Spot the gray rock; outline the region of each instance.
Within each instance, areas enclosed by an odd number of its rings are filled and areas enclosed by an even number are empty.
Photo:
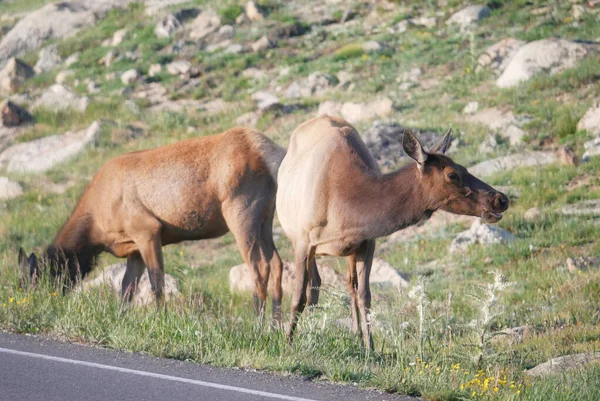
[[[479,72],[484,69],[489,68],[499,76],[506,68],[516,53],[519,48],[526,44],[526,42],[512,38],[506,38],[488,48],[478,59],[478,65],[475,72]]]
[[[479,153],[484,154],[488,154],[496,152],[498,144],[495,135],[488,135],[479,146],[478,149]]]
[[[8,172],[29,173],[40,173],[48,170],[80,153],[87,145],[96,141],[101,131],[101,125],[97,120],[84,130],[41,138],[30,142],[20,143],[10,147],[0,154],[0,168],[6,168]]]
[[[166,68],[168,73],[172,75],[181,75],[185,74],[190,71],[192,66],[190,61],[185,60],[181,60],[179,61],[174,61],[168,64],[167,64]]]
[[[140,77],[140,76],[139,72],[135,69],[131,69],[122,73],[120,77],[121,82],[125,85],[129,85],[137,81]]]
[[[244,45],[240,44],[231,44],[225,48],[224,53],[229,54],[238,54],[242,53],[247,52],[247,48]]]
[[[0,201],[9,200],[17,197],[23,195],[23,189],[21,185],[17,182],[13,181],[6,177],[0,176]]]
[[[255,42],[251,44],[251,47],[254,52],[261,52],[269,49],[273,47],[272,43],[266,35],[264,35],[259,39]]]
[[[79,61],[80,53],[78,52],[72,54],[68,57],[67,58],[64,63],[64,66],[68,68]]]
[[[243,114],[236,118],[236,124],[242,126],[251,127],[255,127],[260,117],[259,113],[253,112],[249,112]]]
[[[588,161],[590,157],[596,156],[600,155],[600,135],[594,139],[585,143],[584,144],[585,151],[582,157],[582,161]]]
[[[189,0],[145,0],[144,3],[146,7],[145,13],[149,15],[154,15],[165,8],[172,6],[178,5],[180,4],[189,3]]]
[[[483,19],[489,16],[491,10],[487,6],[479,5],[470,5],[453,14],[447,21],[447,24],[454,24],[458,25],[463,29],[476,24]]]
[[[409,287],[407,279],[393,266],[382,259],[378,258],[374,258],[371,268],[369,279],[370,284],[382,287],[393,287],[399,289],[405,289]]]
[[[489,108],[479,111],[472,115],[466,117],[466,121],[481,124],[486,126],[492,130],[506,129],[511,125],[517,123],[517,119],[511,111],[507,111],[494,107],[493,108]]]
[[[242,71],[242,76],[246,78],[249,78],[255,80],[259,80],[263,79],[267,77],[267,72],[264,71],[253,67],[249,67]]]
[[[543,215],[539,208],[535,207],[529,209],[524,212],[523,217],[526,221],[534,223],[540,221],[543,216]]]
[[[570,371],[580,369],[591,364],[600,361],[600,352],[594,353],[585,353],[561,356],[550,360],[526,371],[527,375],[535,377],[564,373]]]
[[[436,17],[431,17],[421,16],[419,17],[410,19],[409,22],[414,25],[418,26],[422,26],[428,28],[432,28],[436,26],[437,24]]]
[[[41,107],[51,111],[58,111],[72,109],[81,112],[85,111],[89,104],[89,98],[85,96],[79,96],[62,85],[58,84],[54,84],[44,91],[40,97],[33,103],[32,108],[35,109]]]
[[[286,91],[286,97],[291,98],[296,98],[318,96],[335,87],[338,82],[336,78],[328,74],[319,72],[315,72],[310,74],[307,78],[301,81],[293,83]]]
[[[494,244],[506,244],[514,240],[514,236],[509,232],[499,227],[482,223],[481,219],[476,219],[469,230],[459,233],[450,245],[449,252],[454,253],[466,250],[472,245],[478,244],[481,245],[486,246]]]
[[[591,257],[579,256],[581,257],[570,258],[572,257],[567,258],[567,268],[569,272],[574,273],[587,270],[591,268],[595,268],[600,266],[600,257]]]
[[[219,42],[232,39],[235,33],[235,30],[233,26],[229,25],[222,25],[216,33],[214,41]]]
[[[81,287],[76,291],[88,291],[94,288],[104,288],[117,294],[121,294],[122,282],[126,269],[126,263],[118,263],[105,267],[95,279],[87,279],[82,282]],[[145,269],[138,284],[136,293],[134,294],[133,303],[137,306],[150,305],[156,302],[151,286],[147,269]],[[173,276],[165,273],[164,282],[164,287],[163,289],[166,300],[176,297],[180,294],[178,288],[177,283]]]
[[[58,52],[58,48],[56,44],[52,44],[39,51],[38,60],[34,67],[35,72],[39,74],[40,73],[53,70],[57,67],[62,63],[62,59]]]
[[[12,101],[6,100],[0,104],[0,126],[9,127],[14,127],[19,126],[25,123],[33,121],[32,116],[22,107]]]
[[[260,91],[253,94],[252,98],[257,104],[258,110],[264,111],[279,107],[281,106],[279,99],[274,95],[268,92]]]
[[[343,103],[339,102],[330,101],[326,101],[321,103],[320,103],[318,108],[317,115],[321,115],[340,116],[340,112],[343,105]]]
[[[258,8],[254,1],[250,1],[246,3],[245,10],[245,14],[249,21],[260,21],[264,19],[264,17]]]
[[[496,173],[509,171],[519,167],[525,167],[540,166],[557,162],[559,157],[553,152],[533,151],[535,152],[526,152],[503,156],[493,159],[484,161],[468,168],[468,171],[476,177],[485,177]]]
[[[100,87],[98,83],[94,81],[91,81],[87,83],[87,92],[91,94],[96,94],[100,92]]]
[[[393,112],[393,101],[386,97],[376,99],[368,103],[361,103],[347,102],[342,105],[340,113],[344,119],[351,123],[355,123],[364,120],[368,120],[376,118],[384,118]]]
[[[508,139],[511,146],[517,146],[521,144],[525,135],[524,131],[518,127],[514,125],[510,125],[506,130],[500,133],[502,137]]]
[[[593,106],[589,108],[581,119],[578,123],[577,128],[579,130],[587,130],[588,134],[595,135],[600,135],[600,103],[598,103]]]
[[[58,72],[55,78],[55,82],[62,85],[75,76],[75,72],[72,70],[66,70]]]
[[[537,74],[542,73],[554,74],[564,70],[575,66],[578,60],[586,56],[595,46],[575,42],[561,39],[544,39],[529,43],[519,48],[509,64],[500,77],[496,81],[497,86],[503,88],[516,86],[520,83],[528,80]]]
[[[150,65],[148,72],[148,76],[153,77],[160,73],[162,71],[162,67],[161,64],[157,64],[159,63]]]
[[[159,21],[157,23],[155,27],[154,32],[157,38],[167,38],[171,36],[175,32],[181,28],[181,24],[179,20],[172,14],[170,13],[165,16]]]
[[[284,95],[288,98],[300,98],[302,97],[300,84],[297,82],[293,82],[286,90]]]
[[[479,107],[479,103],[477,101],[473,101],[471,102],[470,102],[465,106],[463,110],[463,114],[469,115],[473,114],[477,111]]]
[[[117,46],[122,43],[126,36],[128,32],[128,28],[124,28],[114,32],[111,42],[112,47],[113,46]]]
[[[384,50],[384,45],[379,42],[375,41],[368,41],[363,43],[362,44],[362,48],[365,53],[378,53]]]
[[[0,95],[9,95],[18,91],[19,89],[25,81],[35,75],[34,70],[27,64],[19,59],[11,58],[0,72]]]
[[[572,204],[565,206],[561,209],[561,214],[569,216],[600,216],[600,199],[596,199],[592,200],[588,200],[582,201]]]
[[[200,13],[189,25],[189,35],[190,39],[194,40],[203,39],[208,35],[216,31],[221,25],[221,21],[218,15],[212,10],[207,10]]]

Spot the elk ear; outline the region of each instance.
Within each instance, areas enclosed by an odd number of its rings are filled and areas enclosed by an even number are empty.
[[[34,286],[37,284],[38,268],[38,260],[35,254],[33,252],[28,258],[25,252],[21,247],[19,250],[18,261],[20,273],[20,282],[21,288],[25,288],[29,282]]]
[[[430,151],[430,152],[435,153],[440,153],[445,154],[448,149],[450,148],[452,141],[452,128],[450,128],[444,135],[442,139],[436,143]]]
[[[428,156],[418,139],[414,136],[410,130],[406,129],[403,135],[403,148],[406,154],[414,160],[421,166],[426,162]]]

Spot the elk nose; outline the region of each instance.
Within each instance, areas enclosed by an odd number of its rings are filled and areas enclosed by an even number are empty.
[[[500,192],[498,192],[496,196],[495,203],[496,208],[502,211],[504,211],[508,208],[509,204],[509,200],[507,196]]]

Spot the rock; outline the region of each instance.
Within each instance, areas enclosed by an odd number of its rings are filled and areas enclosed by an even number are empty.
[[[99,122],[95,121],[86,129],[79,131],[45,137],[30,142],[20,143],[10,147],[0,154],[0,168],[6,168],[8,172],[29,173],[40,173],[46,171],[80,153],[87,145],[96,141],[101,131],[101,126]]]
[[[281,39],[288,39],[294,37],[300,36],[310,31],[310,27],[297,21],[296,21],[279,26],[275,27],[269,30],[268,37],[272,42],[276,42]]]
[[[119,55],[118,51],[114,50],[110,50],[107,54],[98,61],[99,64],[104,64],[105,67],[110,67],[115,60],[116,60]]]
[[[391,286],[395,288],[402,289],[408,288],[409,285],[407,280],[403,277],[397,269],[382,259],[378,258],[374,258],[372,264],[369,278],[370,284],[373,284],[381,286]]]
[[[235,30],[233,26],[229,25],[224,25],[219,28],[219,29],[216,34],[215,38],[215,42],[219,42],[232,39],[235,33]]]
[[[483,19],[489,16],[491,10],[487,6],[479,5],[470,5],[453,14],[447,21],[447,24],[454,24],[458,25],[463,29],[468,28],[468,27],[477,23]]]
[[[384,50],[384,46],[380,43],[376,41],[368,41],[363,43],[362,44],[362,48],[365,53],[378,53]]]
[[[582,157],[582,161],[588,161],[590,157],[600,155],[600,134],[599,136],[592,140],[585,143],[584,144],[585,151]]]
[[[62,63],[62,59],[58,52],[58,48],[56,44],[53,44],[44,48],[40,51],[38,56],[38,60],[34,67],[34,71],[39,74],[40,73],[53,70]]]
[[[486,154],[495,153],[497,149],[498,144],[495,135],[488,135],[482,142],[479,146],[478,149],[479,153],[484,154]]]
[[[100,87],[98,83],[93,81],[91,81],[87,83],[87,92],[90,94],[96,94],[100,92]]]
[[[267,73],[265,71],[252,67],[250,67],[242,71],[242,73],[241,73],[243,77],[248,78],[255,80],[259,80],[263,79],[267,77]]]
[[[504,329],[498,332],[499,335],[494,336],[493,341],[500,342],[504,339],[508,339],[510,344],[521,343],[534,332],[534,327],[530,325],[522,325],[524,326],[513,327]]]
[[[139,72],[135,69],[131,69],[122,73],[120,77],[121,82],[125,85],[129,85],[137,81],[140,77],[140,76]]]
[[[253,112],[250,112],[243,114],[236,118],[236,124],[242,126],[251,127],[255,127],[260,117],[259,113]]]
[[[589,108],[579,122],[578,121],[577,130],[585,130],[591,135],[600,135],[600,103],[598,103],[593,106]]]
[[[260,91],[253,94],[252,98],[257,104],[258,110],[265,111],[270,110],[281,106],[279,99],[274,95],[268,92]]]
[[[322,95],[324,93],[328,90],[334,88],[338,82],[337,82],[336,78],[330,75],[319,72],[313,72],[305,80],[298,82],[294,82],[286,91],[286,97],[291,98],[296,98],[316,96]]]
[[[535,377],[564,373],[570,371],[580,369],[591,364],[600,361],[600,352],[594,353],[584,353],[568,355],[563,356],[552,359],[526,371],[527,375]]]
[[[58,72],[55,78],[55,82],[62,85],[63,84],[74,77],[76,73],[72,70],[65,70],[63,71]]]
[[[476,244],[487,246],[487,245],[498,244],[506,244],[514,240],[514,236],[509,232],[497,226],[494,226],[482,223],[481,219],[476,219],[469,230],[459,233],[450,245],[449,252],[454,253],[466,250],[470,246]]]
[[[122,43],[126,36],[128,32],[128,28],[124,28],[114,32],[111,42],[112,47],[113,46],[117,46]]]
[[[271,48],[273,45],[269,39],[269,38],[265,35],[255,42],[251,44],[251,47],[254,52],[261,52]]]
[[[161,10],[165,8],[186,3],[189,3],[189,0],[144,0],[144,4],[146,8],[145,13],[149,15],[153,15],[157,13]]]
[[[11,58],[0,72],[0,95],[8,95],[17,92],[25,81],[35,75],[34,70],[27,64],[19,59]]]
[[[231,44],[225,48],[224,53],[229,54],[238,54],[242,53],[247,52],[247,48],[244,45],[240,44]]]
[[[76,291],[88,291],[95,288],[104,288],[119,295],[121,294],[122,282],[126,269],[126,263],[118,263],[105,267],[95,279],[84,279],[80,287]],[[133,300],[135,306],[152,305],[156,302],[151,287],[147,268],[145,269],[138,284]],[[173,276],[165,273],[164,282],[164,294],[166,301],[179,295],[177,283]]]
[[[403,20],[394,25],[393,29],[394,33],[403,33],[407,31],[408,29],[409,21],[407,20]]]
[[[526,221],[534,223],[539,221],[542,219],[543,215],[539,208],[535,207],[534,207],[525,211],[523,217]]]
[[[545,73],[554,74],[564,70],[575,66],[577,61],[587,55],[590,51],[592,47],[589,45],[561,39],[544,39],[529,43],[519,48],[505,70],[496,82],[497,86],[503,88],[515,86],[524,81],[528,80],[538,73]]]
[[[571,166],[576,166],[579,164],[579,160],[574,150],[569,145],[565,145],[560,147],[557,152],[559,160],[562,165]]]
[[[85,96],[79,96],[62,85],[58,84],[54,84],[45,91],[42,94],[33,104],[32,108],[35,109],[41,107],[51,111],[57,111],[71,109],[81,112],[85,111],[89,104],[89,98]]]
[[[526,42],[512,38],[507,38],[489,47],[478,59],[478,65],[475,72],[479,72],[485,68],[489,68],[499,75],[504,71],[514,56],[519,48],[523,46]]]
[[[377,99],[366,104],[360,104],[348,102],[343,105],[340,113],[345,119],[351,123],[354,123],[363,120],[377,118],[375,117],[381,118],[386,117],[394,111],[393,106],[393,102],[389,98],[385,97],[383,98]]]
[[[590,268],[594,268],[600,266],[600,257],[588,257],[580,256],[582,257],[571,258],[567,258],[567,267],[569,272],[574,273],[587,270]]]
[[[25,123],[33,121],[32,116],[22,107],[17,104],[7,100],[1,103],[0,104],[0,125],[6,127],[15,127]]]
[[[166,66],[167,72],[172,75],[182,75],[188,73],[191,69],[192,66],[190,62],[186,60],[182,60],[178,61],[174,61],[170,63]]]
[[[407,160],[402,143],[404,130],[407,128],[395,122],[387,122],[376,119],[370,127],[361,134],[361,136],[370,151],[382,169],[388,171],[397,167],[403,161]],[[426,149],[430,149],[441,137],[441,136],[433,132],[416,129],[412,130]]]
[[[245,14],[249,21],[260,21],[264,19],[264,16],[262,15],[254,1],[250,1],[246,4],[245,9]]]
[[[565,206],[561,210],[561,214],[569,216],[600,216],[600,199],[595,199],[593,200],[588,200],[582,201]]]
[[[423,16],[415,18],[409,20],[410,23],[417,26],[422,26],[428,28],[432,28],[436,26],[437,22],[435,17],[430,17]]]
[[[501,133],[501,136],[508,139],[511,146],[517,146],[521,144],[525,135],[525,133],[523,130],[516,126],[511,124],[505,131]]]
[[[473,175],[477,177],[485,177],[500,172],[505,172],[520,167],[540,166],[557,162],[559,157],[553,152],[533,151],[535,152],[527,152],[508,155],[489,160],[484,161],[468,168],[468,171]]]
[[[492,130],[498,130],[507,128],[511,125],[516,123],[517,119],[511,111],[506,111],[495,107],[482,110],[466,118],[466,121],[474,123],[478,123],[486,126]]]
[[[180,21],[176,18],[174,14],[169,13],[165,16],[157,23],[155,27],[154,32],[157,38],[167,38],[171,36],[175,32],[180,29],[182,25],[181,25]]]
[[[463,111],[463,114],[469,115],[473,114],[477,111],[479,107],[479,103],[476,101],[472,101],[474,102],[470,102],[464,107]]]
[[[190,30],[189,35],[190,39],[195,40],[202,39],[208,35],[216,31],[221,25],[221,21],[218,15],[212,10],[208,10],[200,13],[190,24]]]
[[[81,53],[77,52],[72,54],[65,60],[64,65],[64,66],[68,68],[79,61],[80,54]]]
[[[21,185],[17,182],[12,181],[6,177],[0,176],[0,201],[3,201],[12,199],[22,195],[23,193],[23,189]]]
[[[326,101],[319,104],[317,115],[322,115],[339,116],[343,103],[339,102],[330,101]]]
[[[159,63],[150,65],[148,72],[148,76],[150,77],[154,77],[155,76],[162,71],[162,67],[161,64],[157,64]]]

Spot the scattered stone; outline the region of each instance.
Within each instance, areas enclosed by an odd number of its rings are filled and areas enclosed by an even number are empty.
[[[518,343],[522,343],[526,337],[529,337],[534,330],[534,327],[529,325],[522,326],[503,329],[497,333],[501,335],[494,336],[495,341],[502,340],[508,337],[510,344]]]
[[[362,48],[365,53],[378,53],[384,50],[384,46],[380,42],[374,41],[368,41],[363,43],[362,44]]]
[[[435,17],[428,17],[423,16],[415,18],[409,20],[410,23],[416,26],[422,26],[428,28],[432,28],[436,26],[437,22]]]
[[[233,26],[229,25],[224,25],[219,28],[215,36],[214,42],[221,42],[223,41],[232,39],[235,33],[235,30]]]
[[[64,65],[64,66],[68,68],[79,61],[80,54],[81,53],[77,52],[72,54],[65,60]]]
[[[409,286],[408,282],[400,273],[396,268],[382,259],[378,258],[374,258],[371,268],[369,279],[370,284],[384,287],[389,286],[400,289],[405,289]]]
[[[497,149],[498,144],[495,135],[488,135],[482,142],[478,147],[478,151],[483,154],[486,154],[495,153]]]
[[[35,75],[34,70],[29,65],[17,58],[11,58],[0,72],[0,96],[5,95],[9,95],[18,91],[19,89],[25,81]]]
[[[474,101],[470,102],[465,106],[463,110],[463,114],[470,115],[476,113],[479,107],[479,103],[477,101]]]
[[[476,24],[483,19],[489,16],[491,10],[487,6],[479,5],[470,5],[453,14],[447,21],[447,24],[454,24],[459,25],[461,29],[465,29],[471,26]]]
[[[562,165],[573,166],[577,166],[579,163],[579,159],[574,151],[571,146],[567,145],[560,147],[557,152],[559,160]]]
[[[260,91],[253,94],[252,98],[257,104],[258,110],[265,111],[277,108],[281,106],[279,99],[274,95],[268,92]]]
[[[225,48],[224,53],[229,54],[238,54],[242,53],[247,52],[248,49],[243,45],[241,44],[231,44]]]
[[[600,352],[594,353],[584,353],[568,355],[563,356],[552,359],[526,371],[527,375],[535,377],[544,376],[554,374],[564,373],[570,371],[580,369],[591,364],[600,361]]]
[[[181,24],[179,20],[172,14],[168,14],[160,20],[155,27],[154,32],[157,38],[167,38],[171,36],[175,32],[181,28]]]
[[[600,155],[600,134],[596,138],[592,140],[585,143],[584,144],[585,151],[582,157],[582,161],[588,161],[590,157]]]
[[[40,173],[46,171],[80,153],[87,145],[96,141],[101,131],[101,125],[97,120],[86,129],[74,132],[70,132],[60,135],[55,135],[38,139],[30,142],[20,143],[10,147],[0,154],[0,168],[6,168],[8,172],[29,173]]]
[[[74,77],[76,73],[72,70],[65,70],[63,71],[58,72],[55,78],[55,82],[62,85],[63,84]]]
[[[269,39],[273,42],[276,42],[281,39],[288,39],[294,37],[300,36],[310,31],[310,27],[307,27],[306,25],[296,21],[294,22],[285,24],[271,29],[268,34]]]
[[[126,36],[128,32],[128,28],[124,28],[114,32],[111,42],[112,47],[113,46],[117,46],[122,43]]]
[[[91,81],[87,83],[87,92],[91,94],[96,94],[100,92],[100,87],[98,83],[94,81]]]
[[[454,253],[467,250],[469,246],[476,244],[487,246],[487,245],[498,244],[506,244],[514,240],[514,236],[509,232],[497,226],[493,226],[482,222],[481,219],[476,219],[469,230],[459,233],[450,245],[449,252]]]
[[[577,130],[585,130],[591,135],[600,135],[600,103],[598,103],[593,106],[589,108],[579,122],[577,126]]]
[[[519,48],[523,46],[526,42],[512,38],[506,38],[488,48],[478,59],[478,65],[475,72],[479,72],[485,68],[489,68],[497,74],[501,74],[506,68],[516,53]]]
[[[217,14],[212,10],[208,10],[200,13],[190,24],[190,30],[189,37],[194,40],[202,39],[208,35],[216,31],[221,25],[221,20]]]
[[[582,257],[571,258],[567,258],[567,265],[568,271],[572,273],[576,273],[580,271],[583,271],[600,266],[600,257],[588,257],[580,256]]]
[[[137,69],[130,69],[121,74],[120,78],[121,82],[125,85],[129,85],[137,81],[140,77],[140,75]]]
[[[501,136],[508,139],[511,146],[517,146],[521,144],[525,135],[525,132],[517,126],[511,124],[504,132],[501,132]]]
[[[182,60],[178,61],[174,61],[170,63],[166,66],[167,72],[172,75],[182,75],[188,73],[191,69],[192,66],[190,62],[186,60]]]
[[[7,100],[1,103],[0,104],[0,125],[6,127],[15,127],[25,123],[33,121],[32,116],[22,107],[17,104]]]
[[[600,216],[600,199],[596,199],[592,200],[588,200],[582,201],[572,204],[565,206],[561,209],[561,214],[569,216]]]
[[[250,112],[243,114],[236,118],[236,124],[242,126],[251,127],[255,127],[260,117],[259,113],[253,112]]]
[[[39,74],[40,73],[53,70],[62,63],[62,59],[58,52],[58,48],[56,44],[52,44],[44,48],[40,51],[38,56],[38,60],[34,67],[34,71]]]
[[[392,34],[393,33],[403,33],[407,31],[408,29],[409,21],[407,20],[403,20],[394,25]]]
[[[264,19],[264,17],[261,13],[254,1],[250,1],[246,4],[245,9],[245,14],[249,21],[260,21]]]
[[[114,50],[111,50],[104,56],[99,60],[98,61],[99,64],[104,64],[105,67],[110,67],[115,60],[116,62],[116,60],[119,55],[118,51],[113,49]]]
[[[527,152],[508,155],[489,160],[484,161],[468,168],[469,172],[475,176],[480,177],[485,177],[496,173],[509,171],[519,167],[523,167],[540,166],[557,162],[558,158],[555,152],[533,151],[535,152]]]
[[[266,35],[264,35],[259,39],[255,42],[251,44],[251,47],[254,52],[261,52],[269,49],[273,47],[272,43]]]
[[[13,181],[6,177],[0,176],[0,201],[3,201],[12,199],[22,195],[23,193],[23,189],[21,185],[17,182]]]
[[[498,130],[507,128],[511,125],[516,123],[517,119],[511,111],[505,111],[495,107],[491,107],[480,111],[466,118],[468,122],[483,124],[492,130]]]
[[[527,221],[533,223],[540,221],[542,219],[543,215],[540,209],[536,207],[534,207],[525,211],[523,218]]]
[[[497,86],[503,88],[515,86],[524,81],[528,80],[538,73],[545,73],[554,74],[564,70],[575,66],[577,61],[587,55],[591,49],[591,45],[586,45],[577,42],[560,39],[544,39],[529,43],[519,48],[505,70],[496,82]]]
[[[150,65],[148,72],[148,76],[150,77],[154,77],[155,76],[162,71],[162,65],[157,63],[158,64],[154,64]]]
[[[342,105],[340,113],[344,119],[351,123],[355,123],[364,120],[386,117],[394,111],[393,107],[393,103],[391,99],[386,97],[374,100],[368,103],[359,103],[347,102]]]
[[[145,13],[148,15],[153,15],[165,8],[186,3],[189,3],[189,0],[144,0],[145,9]]]
[[[105,267],[96,278],[83,280],[81,287],[76,291],[88,291],[94,288],[104,288],[120,296],[122,289],[122,283],[126,270],[126,263],[118,263]],[[136,292],[133,298],[133,303],[137,306],[152,305],[156,302],[149,278],[148,270],[146,268],[138,283]],[[177,283],[174,277],[165,273],[163,292],[166,300],[177,297],[179,294]]]
[[[243,77],[248,78],[255,80],[259,80],[263,79],[267,77],[267,73],[265,71],[252,67],[251,67],[242,71],[242,73],[241,73]]]
[[[299,82],[294,82],[286,91],[286,97],[291,98],[296,98],[318,96],[335,87],[338,82],[336,78],[328,74],[317,72],[313,72],[306,79]]]
[[[41,107],[51,111],[58,111],[72,109],[81,112],[85,111],[89,104],[89,98],[85,96],[79,96],[62,85],[58,84],[54,84],[47,89],[42,94],[33,104],[32,108],[35,109]]]

